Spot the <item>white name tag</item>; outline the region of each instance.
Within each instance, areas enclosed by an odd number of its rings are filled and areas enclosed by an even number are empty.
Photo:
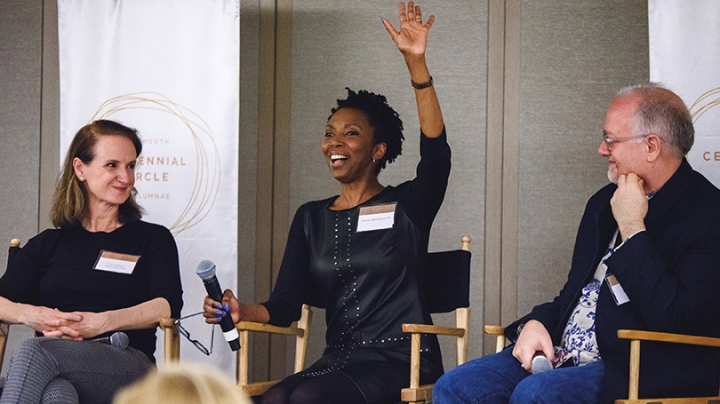
[[[612,295],[617,305],[619,306],[626,303],[630,301],[629,297],[627,295],[622,287],[619,282],[614,275],[611,274],[606,276],[606,280],[610,289]]]
[[[94,269],[105,271],[126,274],[131,274],[133,271],[136,264],[140,257],[135,255],[123,254],[102,250],[95,265]]]
[[[394,219],[396,203],[390,203],[392,204],[377,205],[375,206],[361,207],[359,214],[357,232],[371,231],[375,230],[388,229],[392,228],[394,224]]]

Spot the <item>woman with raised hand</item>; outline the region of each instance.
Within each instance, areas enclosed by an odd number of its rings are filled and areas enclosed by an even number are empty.
[[[261,401],[267,404],[294,403],[393,403],[400,400],[400,390],[409,385],[410,363],[410,337],[402,332],[402,323],[432,323],[422,295],[425,262],[431,225],[444,199],[450,168],[450,150],[446,140],[442,114],[425,58],[427,37],[434,20],[433,15],[423,24],[421,9],[411,1],[399,5],[400,31],[383,19],[385,27],[405,59],[416,98],[421,131],[420,149],[421,159],[417,167],[417,177],[395,187],[380,185],[378,173],[400,154],[403,139],[402,122],[383,96],[362,90],[357,92],[348,89],[348,97],[338,101],[327,122],[321,149],[332,176],[340,183],[340,195],[304,204],[296,211],[276,284],[269,300],[261,304],[240,304],[230,290],[226,290],[221,303],[206,297],[204,306],[206,321],[213,324],[229,313],[234,321],[254,321],[286,326],[299,318],[303,302],[326,309],[326,348],[322,357],[307,369],[284,379],[265,393]],[[436,337],[427,335],[422,342],[421,383],[432,383],[443,373],[441,357]]]

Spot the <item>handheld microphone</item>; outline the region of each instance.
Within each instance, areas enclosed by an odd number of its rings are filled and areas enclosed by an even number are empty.
[[[115,332],[109,336],[92,339],[90,341],[98,342],[110,345],[117,347],[121,349],[126,349],[129,344],[129,337],[123,332]]]
[[[203,281],[209,297],[218,302],[222,302],[222,291],[215,275],[216,271],[216,266],[211,260],[203,260],[198,265],[196,273]],[[234,351],[240,350],[239,335],[231,317],[228,312],[228,315],[224,316],[219,323],[225,339],[229,344],[231,349]]]
[[[536,374],[544,372],[553,369],[552,363],[545,357],[542,351],[538,351],[532,360],[531,369],[531,374]]]

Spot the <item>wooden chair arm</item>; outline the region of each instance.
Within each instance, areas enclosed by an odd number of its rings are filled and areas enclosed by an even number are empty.
[[[465,336],[465,330],[458,328],[438,326],[422,324],[402,324],[402,332],[411,333],[411,358],[410,381],[410,387],[402,390],[401,395],[403,401],[411,402],[419,400],[410,398],[410,396],[417,394],[424,395],[428,392],[418,393],[420,377],[420,360],[421,334],[428,334],[443,335],[461,337]],[[430,393],[431,395],[432,386],[430,386]]]
[[[238,353],[238,386],[247,394],[251,396],[255,396],[263,394],[268,389],[278,381],[268,381],[249,383],[249,332],[258,332],[290,336],[294,336],[296,341],[296,351],[294,369],[295,374],[305,368],[304,367],[307,344],[307,340],[312,319],[312,309],[308,304],[304,304],[302,308],[302,314],[295,326],[287,327],[279,327],[263,323],[251,322],[245,321],[236,323],[236,328],[239,333],[241,347]]]
[[[441,335],[460,337],[465,336],[465,330],[461,328],[450,327],[430,325],[424,324],[403,324],[402,327],[403,332],[410,333],[419,333]]]
[[[434,384],[427,384],[412,388],[403,388],[401,391],[401,401],[404,403],[431,403],[432,395]]]
[[[484,325],[484,332],[491,335],[495,335],[497,336],[504,335],[504,330],[505,328],[501,326],[488,325]]]
[[[161,318],[159,321],[159,327],[163,329],[174,327],[176,319],[172,318]]]
[[[164,335],[164,357],[165,363],[176,361],[179,361],[180,353],[180,343],[178,330],[175,326],[175,318],[161,318],[159,321],[159,326]]]
[[[262,382],[257,382],[250,384],[245,385],[240,387],[244,393],[251,397],[263,395],[266,391],[279,382],[279,380],[272,381]]]
[[[632,402],[632,400],[638,400],[639,384],[640,358],[640,345],[641,341],[650,341],[676,343],[716,347],[720,347],[720,338],[706,337],[650,331],[632,330],[626,330],[622,329],[617,331],[618,338],[625,339],[630,339],[630,356],[629,360],[630,364],[629,375],[628,400],[618,400],[615,402]],[[662,401],[666,403],[671,401]]]
[[[4,358],[7,342],[10,323],[0,322],[0,368],[1,370]]]
[[[296,327],[280,327],[267,324],[254,322],[243,321],[236,323],[236,329],[239,331],[251,331],[268,333],[275,334],[295,336],[303,337],[305,331]]]
[[[680,334],[669,333],[649,331],[633,330],[626,330],[622,329],[617,331],[618,337],[622,339],[676,343],[714,347],[720,347],[720,338],[699,336]]]
[[[457,351],[457,364],[459,365],[465,362],[467,354],[467,339],[466,330],[460,327],[469,327],[469,318],[470,312],[468,308],[458,308],[456,314],[456,320],[459,327],[449,327],[424,324],[417,324],[407,323],[402,325],[403,332],[411,334],[411,357],[410,380],[410,386],[401,390],[401,399],[405,402],[411,402],[428,401],[432,395],[433,384],[420,386],[420,360],[421,334],[429,334],[449,336],[458,338]]]
[[[504,334],[505,328],[501,326],[489,325],[484,325],[484,332],[487,334],[496,336],[496,353],[502,351],[506,344],[506,340]]]

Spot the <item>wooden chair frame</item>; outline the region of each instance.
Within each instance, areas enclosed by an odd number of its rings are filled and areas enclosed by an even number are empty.
[[[159,322],[159,328],[163,331],[164,341],[164,350],[163,355],[165,363],[176,362],[180,360],[180,340],[179,333],[175,325],[175,318],[161,318]]]
[[[484,332],[487,334],[496,336],[496,353],[502,351],[505,347],[507,343],[506,339],[504,335],[504,327],[500,326],[488,325],[484,325]]]
[[[640,347],[641,341],[650,341],[685,344],[712,347],[720,347],[720,338],[705,337],[688,335],[636,330],[618,330],[617,334],[620,339],[629,339],[631,348],[630,353],[630,367],[628,399],[615,400],[615,404],[720,404],[720,396],[706,397],[682,398],[670,398],[638,399],[640,363]]]
[[[469,332],[470,312],[470,308],[459,308],[455,310],[456,316],[456,327],[449,327],[421,324],[402,324],[402,331],[411,334],[411,357],[410,382],[408,387],[401,390],[401,400],[410,403],[427,403],[432,402],[432,391],[435,384],[430,384],[420,385],[420,360],[421,334],[432,334],[442,336],[456,337],[456,364],[458,366],[466,362],[469,339]],[[461,240],[462,242],[462,250],[470,251],[470,242],[471,240],[469,236],[463,236]]]
[[[241,348],[238,352],[238,385],[247,395],[252,396],[261,395],[280,380],[249,383],[249,332],[258,332],[290,336],[294,336],[296,340],[295,358],[294,365],[294,373],[299,372],[305,368],[305,359],[309,330],[312,320],[312,311],[310,306],[306,304],[302,308],[302,312],[301,317],[296,326],[286,327],[278,327],[263,323],[250,322],[244,321],[236,324],[236,328],[239,332],[240,344]]]
[[[419,324],[403,324],[402,328],[404,332],[411,333],[411,361],[410,386],[401,390],[401,400],[410,403],[432,402],[432,391],[435,384],[430,384],[420,385],[420,362],[421,334],[430,334],[455,337],[457,338],[456,352],[456,362],[458,366],[466,362],[467,358],[467,351],[469,339],[469,330],[470,308],[459,308],[456,312],[456,321],[457,327],[449,327]]]

